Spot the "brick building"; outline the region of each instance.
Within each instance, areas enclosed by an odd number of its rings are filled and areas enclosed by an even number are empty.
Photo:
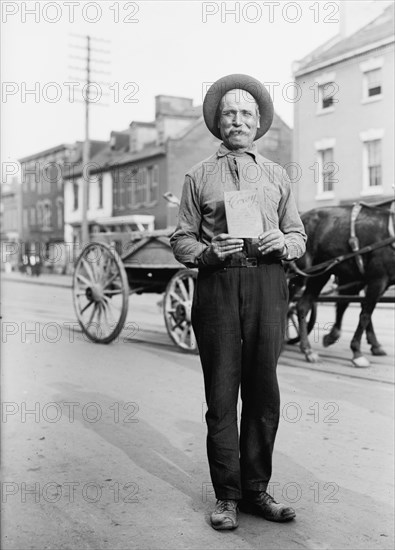
[[[62,144],[29,156],[19,159],[21,166],[21,207],[22,223],[20,237],[22,241],[26,255],[38,254],[43,262],[48,261],[48,267],[54,266],[51,261],[56,246],[64,243],[64,203],[63,178],[65,171],[78,161],[82,153],[82,145],[80,141],[74,144]],[[94,141],[91,146],[93,155],[106,143]]]
[[[20,205],[21,201],[20,192],[20,186],[16,178],[9,184],[3,184],[1,191],[0,222],[1,259],[1,269],[16,269],[18,262],[20,243],[21,221],[21,212]]]

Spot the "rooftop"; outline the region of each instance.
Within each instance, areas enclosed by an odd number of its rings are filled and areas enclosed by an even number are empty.
[[[390,43],[394,41],[394,6],[393,4],[388,7],[377,17],[372,21],[354,33],[345,38],[332,39],[320,46],[303,59],[296,62],[295,76],[299,76],[312,71],[321,66],[326,66],[334,63],[344,56],[352,57],[360,50],[366,49],[379,43]]]

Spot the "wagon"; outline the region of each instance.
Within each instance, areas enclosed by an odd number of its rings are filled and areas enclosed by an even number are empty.
[[[197,270],[187,269],[174,258],[170,244],[170,238],[173,228],[163,230],[117,234],[105,234],[105,242],[91,242],[83,250],[77,261],[73,277],[74,308],[81,328],[90,340],[100,343],[109,343],[117,338],[124,326],[128,310],[128,299],[130,294],[153,293],[164,293],[163,306],[164,319],[167,331],[173,342],[182,350],[188,352],[197,352],[197,346],[191,323],[191,311]],[[373,250],[394,243],[394,236],[383,241],[332,259],[302,272],[294,266],[288,273],[289,301],[286,343],[293,344],[299,341],[299,329],[297,315],[297,303],[304,289],[293,285],[294,276],[300,275],[311,277],[330,269],[336,264]],[[339,295],[336,291],[319,296],[318,302],[360,302],[363,298],[353,295]],[[315,302],[306,321],[308,333],[315,327],[317,311]],[[178,199],[168,192],[164,198],[178,205]],[[383,297],[378,301],[383,302],[394,302],[393,297]]]
[[[187,269],[174,258],[170,244],[172,229],[148,231],[124,234],[124,240],[119,240],[120,234],[104,234],[103,241],[92,242],[85,246],[76,262],[73,278],[73,293],[75,313],[82,329],[89,339],[98,343],[108,344],[117,338],[124,326],[128,310],[129,295],[145,293],[164,293],[163,306],[164,321],[170,338],[182,350],[188,352],[196,352],[197,348],[191,322],[191,309],[197,270]]]

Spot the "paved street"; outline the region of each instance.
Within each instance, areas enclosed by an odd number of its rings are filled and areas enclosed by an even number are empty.
[[[3,282],[2,355],[2,441],[3,445],[2,536],[4,550],[13,549],[229,549],[388,549],[393,548],[393,444],[394,312],[392,304],[378,307],[373,318],[377,334],[388,355],[384,357],[371,357],[372,367],[358,370],[351,365],[349,343],[360,309],[351,306],[345,317],[345,327],[341,342],[329,349],[322,348],[321,337],[334,318],[333,306],[321,306],[312,340],[323,361],[318,365],[307,365],[296,348],[287,345],[280,360],[279,375],[282,399],[282,417],[276,444],[271,492],[277,500],[291,503],[297,513],[297,520],[284,526],[240,513],[240,526],[235,532],[219,533],[209,526],[209,513],[215,501],[210,481],[205,451],[204,392],[198,356],[183,354],[173,346],[165,330],[158,295],[131,296],[126,327],[116,343],[106,346],[89,343],[77,326],[69,287],[10,280]],[[364,340],[363,351],[370,353]]]

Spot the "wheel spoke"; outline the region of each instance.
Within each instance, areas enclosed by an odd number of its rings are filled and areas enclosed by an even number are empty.
[[[180,336],[180,341],[185,344],[187,336],[189,328],[188,324],[187,322]]]
[[[89,301],[87,305],[86,304],[82,310],[80,310],[80,312],[81,315],[94,303],[92,299],[91,301]]]
[[[119,275],[118,271],[117,273],[113,274],[111,278],[104,284],[104,289],[105,289],[109,286],[110,286],[113,281],[119,276]]]
[[[79,273],[76,275],[77,279],[78,279],[83,282],[86,286],[87,287],[91,286],[92,283],[82,275]]]
[[[85,269],[86,272],[88,276],[91,280],[91,282],[95,282],[96,280],[94,276],[94,273],[91,266],[85,258],[82,258],[81,260],[81,264]]]
[[[97,303],[98,309],[98,314],[97,321],[100,332],[101,330],[101,323],[102,309],[101,305],[102,306],[101,302],[99,302]]]
[[[182,325],[185,321],[185,319],[181,319],[173,326],[173,330],[178,329],[176,328],[181,328]]]
[[[182,279],[178,279],[180,280],[177,280],[178,286],[181,292],[184,299],[184,300],[188,300],[189,297],[183,280]]]
[[[191,300],[192,302],[194,291],[194,279],[192,277],[188,277],[189,295],[189,300]]]
[[[88,322],[87,325],[87,329],[89,330],[91,323],[92,325],[94,315],[95,315],[97,307],[97,302],[94,303],[94,308],[92,312]]]
[[[105,325],[106,325],[108,333],[110,333],[112,329],[109,323],[108,323],[106,310],[104,302],[101,302],[102,309],[103,315],[103,320]]]
[[[108,276],[111,269],[112,262],[110,257],[109,259],[108,257],[107,261],[104,261],[102,271],[102,282],[104,283]]]
[[[172,298],[178,303],[183,303],[182,297],[171,290],[169,293]]]
[[[114,318],[113,311],[113,309],[108,301],[104,298],[102,303],[104,304],[105,308],[106,316],[108,316],[108,319],[110,323],[110,325],[114,325],[114,327],[117,323]]]
[[[196,346],[196,340],[195,335],[191,324],[190,329],[190,346],[191,348],[195,348]]]

